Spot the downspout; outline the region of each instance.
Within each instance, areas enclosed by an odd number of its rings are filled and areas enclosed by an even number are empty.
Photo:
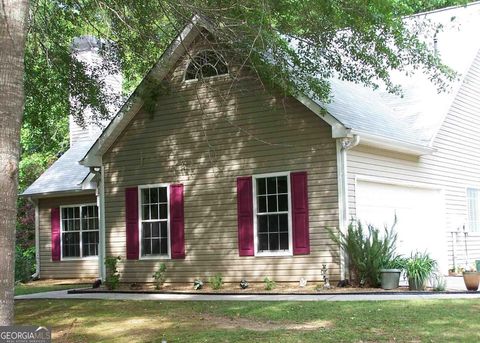
[[[353,137],[342,138],[336,139],[337,163],[337,171],[338,193],[339,219],[339,226],[340,232],[344,234],[347,232],[349,216],[348,191],[348,182],[347,159],[347,151],[358,145],[360,141],[360,137],[357,135],[353,135]],[[340,253],[340,274],[341,280],[345,280],[347,276],[347,262],[346,252],[342,249]]]
[[[28,201],[35,206],[35,217],[34,221],[35,231],[35,273],[30,277],[34,280],[39,279],[40,277],[40,238],[39,231],[40,221],[39,210],[38,201],[36,198],[35,200],[30,197],[29,196]]]
[[[91,167],[90,169],[92,173],[94,173],[97,179],[96,195],[97,199],[97,204],[99,211],[99,240],[98,263],[98,270],[99,274],[98,276],[101,281],[105,280],[105,263],[104,265],[105,257],[105,207],[104,180],[104,170],[103,165],[100,169]]]

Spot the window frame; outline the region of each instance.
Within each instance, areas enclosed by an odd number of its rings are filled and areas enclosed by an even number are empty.
[[[480,227],[479,225],[479,230],[473,230],[470,224],[469,213],[469,196],[468,194],[469,190],[473,190],[477,192],[478,192],[479,202],[478,214],[480,215],[480,186],[468,186],[466,187],[465,188],[465,194],[466,214],[465,224],[468,234],[468,235],[475,236],[480,236]]]
[[[60,261],[90,260],[98,259],[99,255],[99,250],[96,255],[90,256],[83,256],[83,232],[98,232],[100,237],[100,215],[99,208],[97,203],[84,203],[80,204],[64,205],[60,206]],[[76,257],[63,257],[63,233],[72,232],[72,231],[64,231],[63,224],[63,208],[73,208],[75,207],[79,207],[80,221],[80,231],[74,231],[75,232],[79,232],[80,238],[80,256]],[[98,214],[98,230],[82,230],[82,207],[87,207],[90,206],[96,206]],[[101,248],[98,246],[98,250]],[[98,244],[100,245],[100,241]]]
[[[291,188],[290,171],[285,172],[281,172],[258,174],[252,175],[253,199],[253,218],[254,240],[254,256],[259,257],[284,257],[293,256],[293,236],[292,213]],[[289,247],[288,251],[269,251],[259,252],[258,249],[259,241],[258,243],[257,204],[257,179],[272,177],[277,177],[280,176],[287,176],[288,204],[288,231]]]
[[[138,186],[138,232],[139,242],[138,240],[139,248],[139,260],[171,260],[171,242],[170,219],[171,219],[170,214],[170,183],[159,183],[157,184],[150,184],[142,185]],[[165,255],[157,255],[143,256],[142,253],[143,236],[142,233],[142,189],[160,188],[161,187],[166,187],[167,191],[167,249],[168,253]]]
[[[188,60],[185,70],[183,74],[183,82],[186,83],[192,83],[197,82],[202,80],[205,81],[212,80],[217,78],[221,78],[228,77],[230,74],[230,69],[228,64],[222,55],[216,52],[215,50],[211,49],[203,49],[198,51],[197,51],[193,54],[189,56],[191,56]],[[227,68],[227,72],[228,73],[211,76],[201,78],[201,79],[197,77],[196,79],[186,79],[188,69],[193,60],[197,55],[206,51],[210,51],[214,53],[216,55],[220,56],[222,64],[223,62]]]

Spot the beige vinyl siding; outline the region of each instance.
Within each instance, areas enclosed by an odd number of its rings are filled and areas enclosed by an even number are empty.
[[[40,264],[40,276],[42,279],[51,278],[91,278],[98,277],[98,259],[96,258],[57,261],[53,262],[51,256],[51,209],[63,206],[96,203],[96,198],[95,194],[87,194],[89,195],[68,196],[49,198],[44,198],[39,200],[39,210]]]
[[[466,223],[467,215],[467,206],[466,191],[467,187],[480,188],[480,151],[478,143],[480,128],[480,53],[476,58],[434,141],[433,147],[437,150],[431,155],[415,157],[393,152],[380,150],[361,145],[348,152],[348,159],[349,207],[351,215],[355,215],[355,176],[364,176],[377,177],[389,180],[393,183],[404,182],[416,182],[440,188],[444,192],[449,264],[453,266],[453,250],[452,231],[456,239],[455,252],[457,265],[463,266],[465,262],[465,238],[461,224]],[[467,242],[468,255],[470,262],[480,258],[480,233],[468,233]]]
[[[167,263],[167,282],[191,282],[196,278],[206,279],[219,271],[227,282],[239,282],[242,277],[250,281],[262,281],[266,275],[276,281],[298,281],[302,276],[312,281],[323,279],[320,270],[323,263],[328,265],[332,279],[339,279],[338,248],[329,241],[325,227],[338,227],[338,207],[335,141],[331,137],[331,128],[308,109],[295,100],[281,96],[274,96],[265,91],[260,83],[251,78],[243,78],[232,84],[228,77],[220,77],[207,82],[208,86],[195,82],[182,83],[185,61],[181,61],[171,76],[172,90],[158,99],[156,109],[152,115],[141,109],[119,138],[103,157],[105,170],[106,228],[107,255],[121,256],[120,271],[123,282],[152,282],[151,276],[161,262]],[[302,256],[278,257],[239,257],[238,250],[237,227],[236,180],[239,176],[288,171],[308,171],[311,255]],[[125,206],[125,187],[158,183],[184,183],[186,260],[146,260],[126,261]]]

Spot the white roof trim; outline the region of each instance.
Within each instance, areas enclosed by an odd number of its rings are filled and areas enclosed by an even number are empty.
[[[21,194],[17,195],[20,197],[31,198],[33,199],[38,198],[64,197],[65,196],[75,196],[84,195],[95,194],[95,189],[80,189],[76,190],[59,191],[49,192],[35,193],[24,195],[25,194]]]
[[[402,153],[416,156],[429,155],[435,152],[436,149],[429,147],[417,144],[406,142],[396,140],[385,137],[377,136],[356,130],[352,130],[352,134],[358,134],[361,138],[361,144],[378,148]]]
[[[194,16],[190,23],[188,23],[180,34],[176,38],[143,80],[131,96],[116,115],[81,161],[80,164],[89,167],[96,167],[102,165],[102,156],[110,147],[131,121],[143,105],[143,101],[139,95],[144,81],[150,75],[160,80],[164,78],[171,68],[185,52],[187,48],[199,34],[199,30],[194,30],[195,26],[208,27],[208,23],[202,20],[198,16]]]

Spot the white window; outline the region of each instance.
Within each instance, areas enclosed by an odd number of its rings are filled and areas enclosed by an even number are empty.
[[[159,186],[142,186],[139,188],[140,194],[140,226],[141,248],[141,256],[145,258],[152,257],[163,257],[168,258],[170,254],[169,233],[169,189],[168,185],[161,185]]]
[[[480,232],[480,190],[472,188],[467,188],[467,207],[468,225],[469,231],[474,232]]]
[[[89,204],[85,205],[78,205],[61,207],[61,234],[62,258],[78,258],[98,256],[99,226],[98,207],[94,204]]]
[[[228,74],[228,68],[222,56],[212,50],[205,50],[198,53],[193,57],[188,66],[185,75],[185,80],[196,80]]]
[[[290,188],[289,173],[282,173],[280,174],[271,174],[254,176],[254,215],[255,251],[257,255],[291,255],[292,251],[292,244]]]

